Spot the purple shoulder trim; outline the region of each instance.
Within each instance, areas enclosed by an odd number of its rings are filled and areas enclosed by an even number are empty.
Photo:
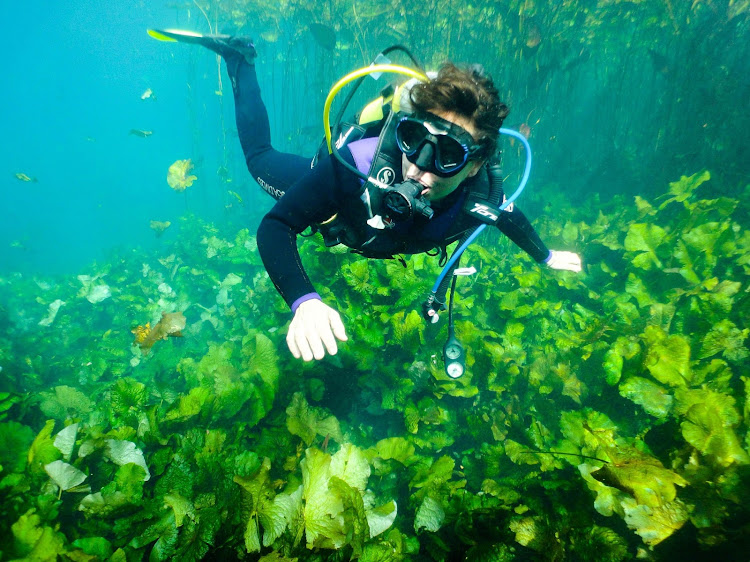
[[[357,168],[361,172],[365,174],[369,172],[377,145],[378,141],[378,137],[374,137],[370,138],[364,139],[349,144],[348,147],[351,153]]]

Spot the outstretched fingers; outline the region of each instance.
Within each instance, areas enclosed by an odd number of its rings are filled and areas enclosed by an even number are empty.
[[[331,355],[335,355],[338,350],[336,340],[347,341],[344,325],[339,314],[319,300],[315,299],[301,304],[297,310],[291,324],[286,339],[289,348],[295,358],[301,358],[305,361],[319,360],[325,357],[326,352]]]

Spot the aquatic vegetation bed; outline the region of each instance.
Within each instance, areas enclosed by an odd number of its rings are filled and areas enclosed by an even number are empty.
[[[181,219],[181,237],[160,256],[129,254],[74,278],[47,280],[11,276],[0,279],[0,461],[1,559],[142,560],[258,559],[263,560],[511,560],[520,555],[542,560],[627,560],[650,549],[655,560],[680,540],[716,554],[748,543],[746,498],[750,497],[750,379],[748,369],[750,234],[733,220],[737,200],[700,198],[708,171],[675,181],[658,201],[614,201],[599,209],[574,209],[537,222],[546,240],[584,253],[587,274],[582,276],[540,269],[504,240],[492,249],[475,245],[464,259],[480,272],[459,284],[457,333],[468,349],[467,375],[455,381],[444,374],[439,355],[445,327],[425,325],[416,310],[437,272],[433,259],[415,255],[406,262],[372,262],[307,241],[302,254],[325,300],[338,304],[351,338],[337,356],[319,364],[302,364],[287,353],[279,323],[288,314],[260,264],[253,238],[246,229],[228,236],[193,217]]]

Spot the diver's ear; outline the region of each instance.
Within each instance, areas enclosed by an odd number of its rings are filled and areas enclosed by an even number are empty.
[[[477,160],[479,161],[474,161],[470,163],[470,169],[467,177],[471,177],[475,176],[484,165],[485,164],[485,160]]]

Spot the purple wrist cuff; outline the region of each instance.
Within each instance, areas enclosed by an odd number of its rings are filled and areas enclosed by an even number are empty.
[[[551,259],[553,254],[551,250],[550,251],[548,256],[545,260],[544,259],[542,263],[547,264],[550,260]]]
[[[309,293],[300,297],[292,303],[291,308],[292,313],[296,313],[296,311],[300,304],[309,300],[315,299],[322,300],[320,296],[317,292],[312,292],[314,293]]]

